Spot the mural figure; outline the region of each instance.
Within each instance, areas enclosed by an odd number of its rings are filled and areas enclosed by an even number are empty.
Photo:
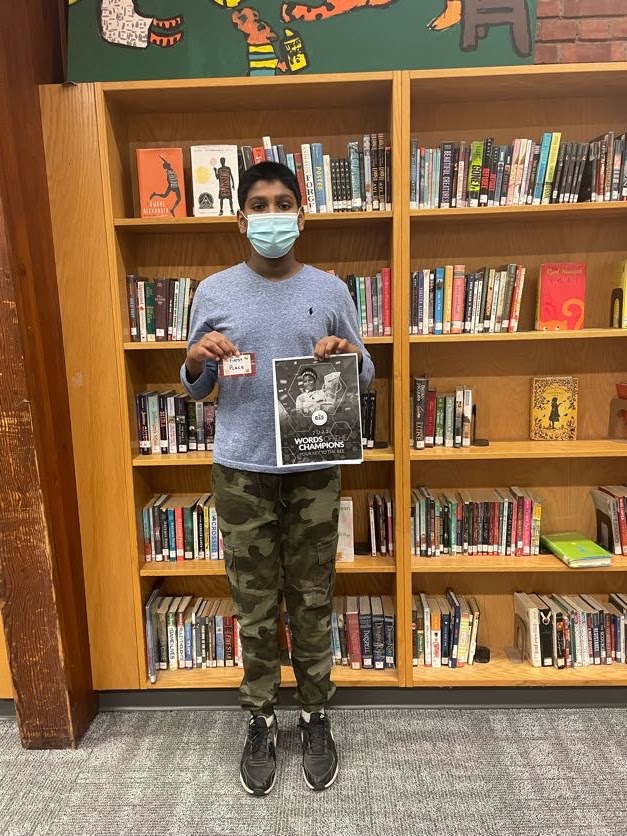
[[[112,44],[135,48],[145,48],[150,45],[155,45],[161,47],[172,47],[181,41],[183,37],[183,31],[172,31],[183,24],[183,16],[179,15],[165,19],[143,15],[137,11],[136,0],[100,0],[99,7],[99,30],[103,39]]]
[[[255,8],[244,7],[233,12],[231,18],[235,27],[245,35],[248,48],[248,76],[271,76],[288,72],[287,62],[281,58],[275,47],[278,41],[278,36],[268,23],[260,19],[259,13]]]

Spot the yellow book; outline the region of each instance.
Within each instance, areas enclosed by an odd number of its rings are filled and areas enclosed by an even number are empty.
[[[619,262],[614,264],[611,269],[611,284],[610,327],[617,328],[627,328],[627,260],[624,259]]]
[[[453,287],[453,276],[454,270],[453,265],[445,265],[444,272],[444,300],[443,323],[443,334],[451,334],[452,297]]]
[[[578,378],[567,376],[532,377],[531,392],[531,406],[530,436],[531,440],[572,440],[576,439],[577,423],[578,391]]]
[[[545,180],[542,193],[541,204],[549,204],[551,196],[556,165],[561,137],[561,132],[553,132],[551,143],[549,150]]]

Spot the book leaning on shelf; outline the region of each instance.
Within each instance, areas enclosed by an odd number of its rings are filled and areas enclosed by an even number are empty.
[[[597,488],[591,489],[591,496],[595,509],[597,527],[596,540],[602,548],[611,554],[620,555],[627,555],[627,485],[602,485]]]
[[[619,663],[627,661],[625,641],[625,616],[627,612],[627,596],[617,593],[610,593],[608,602],[604,602],[589,594],[572,595],[558,594],[535,594],[516,592],[514,596],[514,628],[515,644],[522,660],[527,660],[535,667],[551,667],[562,669]]]
[[[561,132],[547,130],[537,141],[529,138],[515,138],[512,144],[498,145],[493,137],[456,143],[444,141],[438,148],[421,147],[417,138],[412,138],[410,144],[410,209],[508,206],[627,200],[627,139],[624,133],[618,137],[611,131],[588,142],[563,140]]]
[[[190,595],[163,595],[159,586],[152,593],[145,607],[145,621],[149,679],[155,683],[159,671],[236,667],[242,667],[241,644],[239,636],[239,621],[234,615],[234,605],[230,599],[207,599]],[[365,669],[380,670],[395,668],[395,614],[392,596],[337,596],[333,602],[331,637],[331,647],[334,665],[350,667],[355,670]],[[289,614],[283,601],[279,633],[283,661],[289,664],[291,659],[291,636]]]
[[[448,588],[445,595],[428,595],[424,592],[412,595],[412,666],[461,668],[465,666],[474,664],[481,614],[475,598],[456,594],[453,589]]]
[[[466,273],[464,265],[448,265],[412,271],[410,275],[410,335],[427,335],[517,332],[526,268],[519,264],[509,264],[501,268],[485,267]]]
[[[217,400],[195,401],[187,395],[173,390],[159,391],[150,390],[136,394],[135,399],[139,451],[141,455],[182,454],[190,452],[203,452],[212,450],[214,442]]]
[[[425,557],[472,555],[527,556],[539,554],[542,513],[542,500],[533,490],[516,486],[505,488],[441,491],[431,490],[423,486],[411,491],[411,555]]]
[[[157,278],[153,280],[130,274],[126,278],[128,317],[131,342],[155,342],[183,340],[187,339],[190,312],[192,303],[199,281],[187,277],[175,278]]]

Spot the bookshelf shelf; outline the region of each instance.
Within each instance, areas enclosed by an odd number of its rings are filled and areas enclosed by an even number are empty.
[[[551,555],[527,556],[479,555],[466,555],[468,556],[411,557],[411,573],[450,574],[476,574],[565,573],[572,575],[587,575],[597,573],[623,573],[627,571],[627,557],[613,556],[611,566],[582,569],[571,569],[556,557]]]
[[[140,576],[147,577],[194,576],[211,575],[226,576],[226,570],[223,560],[189,560],[190,561],[164,562],[146,562],[140,565]],[[336,571],[341,574],[384,573],[393,573],[397,570],[393,557],[380,555],[375,557],[361,556],[356,556],[354,562],[337,562]]]
[[[432,344],[458,342],[496,342],[509,341],[516,342],[557,341],[566,340],[619,339],[627,337],[627,329],[601,328],[587,328],[576,331],[522,331],[511,333],[444,334],[440,335],[410,335],[410,344],[419,344],[428,343]]]
[[[488,447],[451,448],[435,447],[422,450],[410,450],[410,461],[444,461],[485,460],[530,459],[579,458],[604,458],[627,457],[627,443],[609,440],[576,440],[571,442],[533,441],[492,441]]]
[[[627,201],[612,201],[608,202],[587,202],[572,204],[555,204],[535,206],[531,205],[519,205],[496,207],[483,207],[477,208],[465,207],[446,209],[418,209],[410,211],[410,222],[441,223],[493,223],[497,221],[514,222],[523,220],[528,221],[548,222],[552,219],[559,219],[567,221],[578,219],[601,221],[608,218],[627,218]]]
[[[156,684],[148,683],[147,688],[152,689],[195,688],[233,688],[238,686],[242,678],[243,671],[240,667],[226,668],[199,669],[160,672]],[[399,685],[399,678],[397,669],[379,670],[355,670],[342,666],[333,666],[331,675],[332,681],[337,685],[357,687],[390,687]],[[296,683],[295,677],[291,668],[283,666],[281,670],[281,687],[294,687]]]
[[[572,687],[597,686],[627,686],[627,665],[623,663],[607,665],[594,665],[559,670],[551,667],[534,668],[530,663],[520,661],[514,648],[510,652],[511,661],[504,649],[492,650],[490,663],[482,664],[476,663],[453,669],[449,668],[413,667],[413,683],[415,687]]]
[[[187,345],[186,341],[162,341],[158,342],[125,342],[123,346],[125,351],[170,351],[174,350],[181,351],[186,351]],[[365,345],[392,345],[395,339],[391,336],[379,336],[377,337],[363,337],[362,339]]]
[[[114,220],[115,230],[124,230],[138,235],[147,234],[214,233],[222,233],[226,231],[237,231],[236,220],[234,216],[194,217],[163,219],[126,218],[118,218]],[[331,227],[338,226],[357,225],[361,227],[390,221],[394,214],[390,211],[378,211],[376,212],[340,212],[317,214],[306,213],[306,225],[312,223],[318,226]]]
[[[136,468],[141,467],[177,467],[182,465],[199,466],[205,466],[213,464],[213,454],[209,452],[192,452],[184,454],[150,455],[135,455],[132,459],[132,466]],[[394,461],[394,448],[387,447],[364,450],[364,461]]]

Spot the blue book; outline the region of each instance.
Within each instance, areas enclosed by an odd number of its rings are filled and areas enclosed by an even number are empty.
[[[318,213],[323,213],[328,211],[325,189],[325,183],[323,161],[323,148],[322,143],[316,142],[310,144],[311,150],[312,164],[314,184],[316,207]]]
[[[418,313],[417,317],[418,323],[418,334],[423,334],[424,321],[425,317],[424,302],[424,280],[423,271],[418,271]]]
[[[547,166],[549,152],[552,139],[552,132],[545,132],[542,137],[540,148],[540,152],[533,194],[533,205],[539,205],[541,201]]]
[[[451,622],[449,626],[450,634],[450,638],[449,667],[457,667],[459,636],[461,613],[461,608],[459,600],[453,590],[450,587],[445,594],[453,611]]]
[[[434,334],[438,335],[443,333],[443,319],[444,297],[444,267],[437,267],[435,271],[435,288],[434,311]]]
[[[167,517],[169,548],[169,561],[176,561],[176,545],[175,522],[175,515],[174,508],[167,508]]]
[[[296,171],[294,159],[294,155],[293,153],[289,153],[287,154],[286,155],[286,164],[288,168],[292,171],[292,173],[296,174]]]

